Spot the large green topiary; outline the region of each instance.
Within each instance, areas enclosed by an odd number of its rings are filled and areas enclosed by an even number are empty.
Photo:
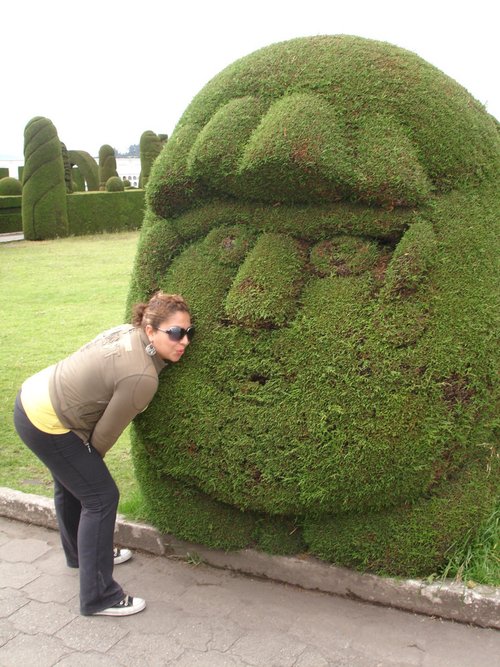
[[[306,550],[330,561],[369,570],[409,576],[430,574],[443,563],[445,551],[489,514],[498,495],[499,471],[494,428],[498,405],[498,233],[500,144],[495,120],[458,84],[414,54],[388,44],[349,36],[302,38],[270,46],[237,61],[214,78],[191,102],[153,168],[147,190],[147,205],[128,302],[146,298],[157,288],[184,294],[191,305],[198,335],[181,363],[162,373],[159,392],[148,410],[136,420],[133,435],[135,465],[152,522],[181,537],[232,550],[250,544],[286,554]]]
[[[24,134],[24,159],[22,203],[22,210],[23,230],[25,238],[29,240],[38,240],[66,236],[68,232],[68,219],[67,215],[65,174],[61,146],[56,129],[49,119],[41,117],[34,117],[26,126]]]
[[[118,176],[116,164],[115,150],[109,145],[102,145],[99,150],[99,163],[98,167],[99,179],[99,186],[100,190],[105,190],[108,179],[114,176]]]

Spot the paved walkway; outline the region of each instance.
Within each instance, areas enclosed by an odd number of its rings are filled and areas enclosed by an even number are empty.
[[[0,517],[0,665],[8,667],[103,666],[248,667],[500,667],[500,632],[376,606],[273,582],[252,578],[200,564],[190,564],[181,560],[136,553],[134,559],[116,567],[116,578],[128,592],[147,598],[148,606],[145,611],[127,618],[85,617],[79,615],[78,594],[78,572],[66,567],[56,531]]]

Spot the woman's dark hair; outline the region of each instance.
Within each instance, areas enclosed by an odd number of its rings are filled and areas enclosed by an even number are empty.
[[[154,294],[147,303],[138,303],[133,308],[132,322],[133,326],[145,328],[148,324],[154,328],[158,328],[162,322],[170,317],[177,312],[185,312],[190,314],[189,308],[186,302],[182,296],[174,294],[167,294],[160,291]]]

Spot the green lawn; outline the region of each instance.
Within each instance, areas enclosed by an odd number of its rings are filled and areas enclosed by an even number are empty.
[[[64,357],[105,329],[123,322],[126,296],[139,232],[128,232],[36,242],[20,242],[0,244],[0,303],[3,322],[0,331],[0,417],[1,449],[0,486],[48,496],[52,496],[52,481],[45,468],[18,438],[12,423],[13,404],[20,385],[26,377]],[[499,525],[500,514],[497,510],[476,534],[450,550],[450,560],[443,574],[465,580],[495,585],[500,585]],[[131,518],[142,518],[140,493],[135,480],[131,460],[128,428],[106,457],[106,461],[121,491],[120,511]]]
[[[2,314],[2,326],[0,330],[0,418],[1,450],[0,485],[27,492],[52,496],[52,480],[46,469],[18,438],[12,423],[12,412],[16,394],[24,378],[68,355],[101,331],[123,322],[126,296],[139,232],[121,233],[33,242],[0,243],[0,307]],[[121,491],[120,511],[136,513],[139,497],[130,458],[128,428],[106,457],[106,461]]]

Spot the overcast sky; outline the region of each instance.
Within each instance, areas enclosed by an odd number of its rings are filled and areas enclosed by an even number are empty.
[[[138,142],[144,130],[170,134],[190,101],[212,77],[235,60],[272,43],[303,36],[323,34],[349,34],[390,42],[416,53],[460,83],[495,116],[500,119],[498,18],[493,14],[493,0],[470,2],[415,0],[350,0],[342,3],[335,0],[250,0],[245,3],[234,0],[85,0],[76,3],[65,0],[12,1],[3,4],[1,12],[1,51],[0,158],[23,159],[23,128],[34,115],[50,118],[68,149],[86,150],[95,156],[102,144],[110,144],[121,151]]]

